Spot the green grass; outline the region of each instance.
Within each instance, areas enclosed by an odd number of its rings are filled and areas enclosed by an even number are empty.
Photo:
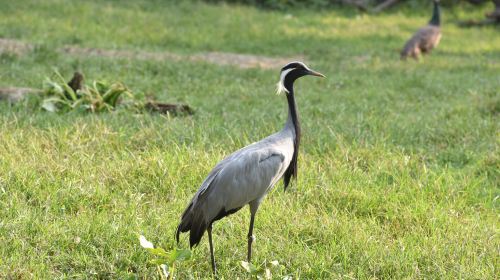
[[[298,82],[298,102],[304,134],[299,161],[299,180],[284,194],[281,182],[263,203],[256,217],[254,263],[277,260],[287,268],[282,274],[304,279],[498,279],[500,266],[499,211],[499,167],[500,38],[498,28],[460,29],[453,23],[459,18],[480,18],[491,5],[468,13],[467,8],[445,11],[442,44],[421,63],[399,61],[398,50],[415,29],[428,20],[427,12],[395,12],[374,16],[358,16],[352,11],[266,11],[244,6],[193,4],[162,4],[158,1],[87,1],[0,1],[0,37],[15,38],[40,46],[26,55],[0,55],[0,86],[39,86],[54,66],[69,77],[74,69],[82,69],[88,79],[121,80],[133,90],[146,92],[164,101],[187,102],[197,110],[193,117],[169,118],[158,115],[132,115],[123,110],[95,115],[76,113],[57,115],[41,111],[28,102],[12,106],[0,102],[0,278],[94,278],[159,277],[155,268],[148,264],[148,253],[138,244],[138,233],[166,248],[174,247],[174,233],[180,214],[212,166],[233,151],[280,129],[287,114],[284,99],[274,94],[278,70],[241,69],[194,62],[162,62],[88,57],[72,57],[54,52],[53,47],[68,43],[91,47],[195,53],[215,50],[275,56],[305,55],[309,65],[327,75],[327,80],[305,78]],[[214,225],[216,256],[223,279],[246,278],[239,262],[245,259],[249,211],[245,209]],[[206,236],[190,260],[178,266],[179,279],[211,277]],[[187,238],[182,237],[182,246],[187,247]]]

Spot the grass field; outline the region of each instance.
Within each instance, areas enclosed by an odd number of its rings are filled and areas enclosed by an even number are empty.
[[[149,93],[164,101],[189,103],[197,111],[193,117],[170,118],[155,114],[132,114],[125,110],[94,115],[82,113],[53,114],[39,110],[26,101],[12,106],[0,102],[0,279],[109,278],[151,278],[159,276],[146,251],[138,245],[138,233],[164,248],[174,248],[174,232],[182,211],[212,166],[230,152],[281,129],[286,117],[285,98],[274,94],[279,70],[247,69],[189,61],[164,61],[74,57],[58,53],[53,49],[66,44],[109,49],[169,51],[181,54],[215,51],[274,56],[304,56],[308,65],[326,75],[327,79],[304,78],[298,82],[297,97],[304,132],[299,160],[299,178],[285,193],[281,182],[260,206],[255,227],[254,264],[278,260],[286,269],[273,275],[278,279],[286,275],[302,279],[500,279],[499,195],[500,169],[500,29],[493,27],[462,29],[454,25],[457,19],[479,18],[492,7],[444,9],[443,40],[433,54],[420,62],[400,62],[398,51],[412,32],[429,20],[430,7],[418,12],[409,8],[380,15],[359,15],[353,10],[319,11],[294,10],[285,12],[261,10],[243,6],[211,5],[182,1],[177,5],[153,1],[0,1],[0,38],[18,39],[38,46],[24,55],[0,54],[0,86],[24,86],[39,87],[55,66],[69,78],[73,70],[81,69],[89,79],[121,80],[134,91]],[[215,248],[221,279],[247,278],[239,263],[246,258],[246,237],[249,215],[247,209],[214,224]],[[178,279],[211,277],[207,237],[193,252],[193,258],[178,267]],[[186,249],[188,242],[185,235],[180,246]]]

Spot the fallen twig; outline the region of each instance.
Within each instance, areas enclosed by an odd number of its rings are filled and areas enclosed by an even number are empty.
[[[473,20],[459,21],[458,24],[459,26],[464,27],[470,27],[479,26],[477,27],[484,26],[498,23],[496,20],[492,19],[486,19],[484,20]]]
[[[146,103],[145,108],[151,111],[156,112],[163,114],[168,114],[166,113],[175,114],[186,114],[190,115],[195,114],[193,110],[189,105],[183,104],[159,103],[161,102],[159,102],[150,101]]]

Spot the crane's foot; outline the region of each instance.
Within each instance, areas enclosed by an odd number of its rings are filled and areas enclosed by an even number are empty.
[[[216,277],[217,275],[217,268],[214,260],[212,259],[211,263],[213,275]]]

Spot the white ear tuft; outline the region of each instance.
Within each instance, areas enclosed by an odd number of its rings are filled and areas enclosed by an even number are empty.
[[[280,75],[280,79],[278,83],[277,84],[277,93],[278,95],[284,93],[288,94],[289,92],[284,85],[284,81],[287,74],[291,71],[295,69],[296,68],[293,68],[289,69],[282,71]]]
[[[284,93],[288,94],[289,93],[287,89],[285,87],[283,83],[284,82],[280,80],[277,84],[277,89],[276,94],[279,95]]]

